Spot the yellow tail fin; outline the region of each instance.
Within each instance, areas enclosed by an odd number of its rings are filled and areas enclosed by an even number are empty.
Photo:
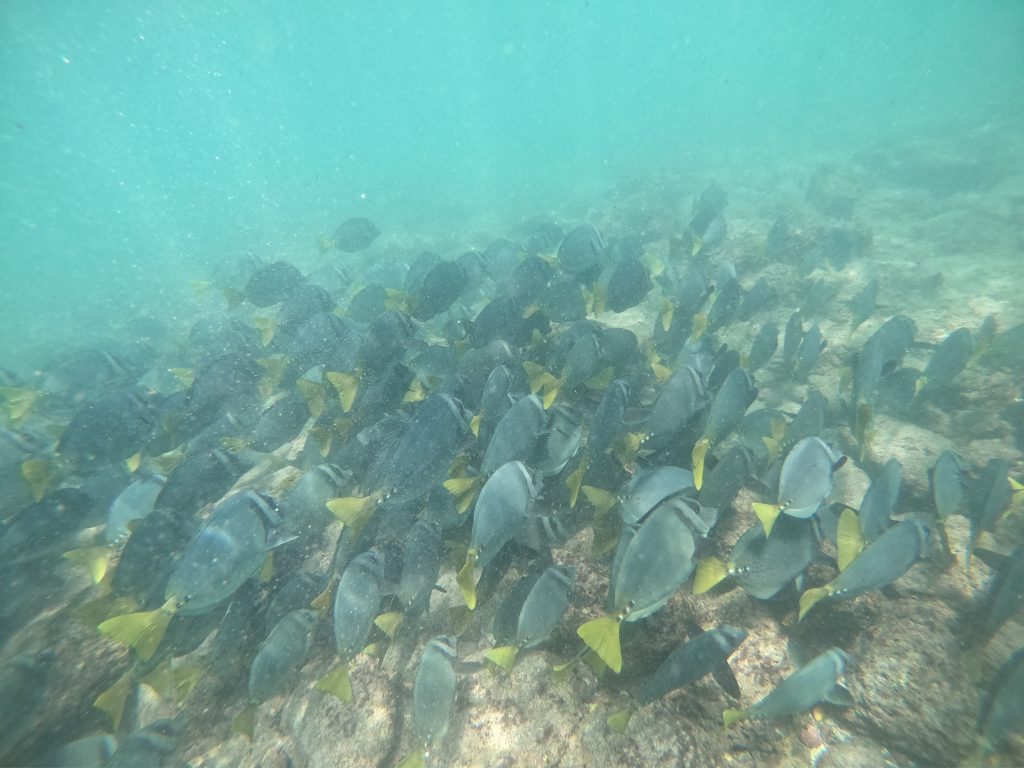
[[[611,669],[617,673],[621,672],[622,660],[620,641],[620,626],[621,622],[618,616],[611,615],[598,618],[585,623],[578,628],[577,634],[596,655]]]

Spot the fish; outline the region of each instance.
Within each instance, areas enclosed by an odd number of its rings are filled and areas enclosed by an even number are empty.
[[[455,706],[457,679],[454,664],[456,657],[456,639],[448,636],[438,636],[429,641],[425,647],[418,666],[413,691],[413,728],[418,748],[416,752],[399,763],[400,768],[415,768],[426,765],[433,751],[442,741],[447,732]]]
[[[462,265],[453,261],[438,261],[424,276],[422,282],[412,294],[409,313],[415,320],[426,321],[445,311],[461,296],[467,285],[468,277]]]
[[[620,710],[608,718],[608,725],[615,732],[624,732],[635,709],[657,701],[673,691],[697,681],[712,673],[727,692],[739,698],[739,687],[727,660],[748,637],[747,630],[728,625],[722,625],[697,634],[675,648],[646,680],[637,698],[635,707]]]
[[[1009,506],[1013,497],[1014,489],[1009,476],[1010,463],[1006,460],[994,458],[988,461],[977,479],[968,485],[968,498],[970,530],[966,554],[966,571],[970,573],[973,548],[982,532],[993,530],[998,519]]]
[[[873,278],[850,300],[849,304],[851,315],[851,322],[850,335],[868,319],[874,314],[878,307],[877,302],[879,283],[878,278]]]
[[[635,473],[620,494],[617,510],[623,522],[627,525],[639,523],[663,501],[671,497],[686,493],[694,489],[692,471],[673,466],[657,466],[642,469]]]
[[[120,745],[107,764],[107,768],[158,768],[162,765],[166,756],[172,753],[178,748],[185,731],[185,722],[181,717],[171,719],[165,718],[159,719],[131,733]]]
[[[666,442],[691,423],[697,414],[707,403],[707,394],[703,380],[698,372],[691,366],[684,365],[676,370],[666,381],[661,388],[641,431],[639,442],[655,448]]]
[[[825,601],[852,599],[868,592],[886,587],[908,571],[924,554],[930,538],[930,529],[920,521],[909,519],[889,528],[854,557],[844,550],[851,548],[858,549],[861,543],[853,536],[844,536],[844,516],[853,515],[852,511],[848,510],[840,517],[839,550],[839,560],[842,570],[835,580],[824,586],[807,590],[800,598],[800,617],[801,621],[811,609]]]
[[[185,457],[168,475],[154,503],[154,508],[168,511],[184,518],[190,516],[205,504],[221,498],[252,465],[242,457],[221,448],[202,449]]]
[[[807,711],[823,700],[841,707],[852,707],[855,701],[849,691],[837,682],[851,659],[846,652],[838,648],[831,648],[815,658],[785,679],[768,695],[745,710],[728,709],[724,711],[723,718],[726,729],[743,719],[756,719],[779,718]]]
[[[298,289],[304,282],[304,278],[299,270],[290,263],[283,261],[277,261],[260,267],[252,273],[245,285],[243,292],[245,299],[255,307],[262,308],[282,302]]]
[[[620,313],[638,305],[647,295],[653,287],[648,269],[641,259],[636,257],[630,257],[618,262],[615,266],[609,278],[606,291],[605,308],[616,313]]]
[[[261,452],[269,452],[275,450],[296,437],[310,418],[308,407],[301,395],[295,392],[290,392],[285,394],[264,410],[256,422],[246,442],[247,446],[253,450]]]
[[[822,336],[818,325],[816,322],[805,332],[795,355],[794,361],[793,376],[798,380],[805,380],[816,364],[822,352],[827,345],[826,341]]]
[[[754,509],[767,535],[771,534],[772,527],[780,514],[801,518],[811,518],[831,491],[834,473],[846,463],[846,457],[836,452],[829,444],[817,437],[801,439],[790,451],[783,464],[779,480],[778,503],[774,504],[754,503]]]
[[[1024,592],[1024,546],[1018,546],[1003,557],[980,549],[976,551],[987,563],[991,563],[994,573],[987,586],[979,621],[972,624],[972,644],[977,647],[984,647],[996,634],[1009,618],[1021,608],[1021,597]]]
[[[583,320],[587,314],[587,305],[579,282],[573,277],[566,276],[553,278],[540,293],[537,304],[541,312],[551,321],[566,323]]]
[[[166,481],[166,476],[154,474],[134,481],[118,495],[109,508],[104,534],[107,544],[113,544],[127,537],[129,533],[128,526],[131,522],[144,517],[152,511]]]
[[[744,365],[749,372],[754,373],[765,366],[773,358],[778,346],[778,328],[774,322],[768,321],[762,325],[752,344]]]
[[[473,510],[473,523],[470,544],[464,565],[457,575],[457,581],[467,606],[472,611],[476,606],[476,570],[487,566],[504,546],[510,541],[525,522],[539,492],[539,483],[533,472],[520,461],[509,461],[497,469],[484,484]]]
[[[340,660],[328,673],[315,684],[314,688],[337,698],[344,703],[351,701],[352,691],[347,664],[364,649],[383,597],[385,566],[383,554],[375,550],[368,550],[353,557],[345,568],[335,590],[333,606],[333,626],[336,647]]]
[[[218,505],[204,525],[188,544],[171,574],[164,591],[164,604],[156,610],[132,613],[108,619],[99,625],[99,631],[119,643],[133,648],[144,662],[156,652],[172,618],[177,614],[192,616],[206,613],[230,597],[248,578],[256,573],[267,559],[268,551],[283,541],[276,538],[274,528],[281,519],[273,498],[248,490],[229,497]]]
[[[988,756],[1002,751],[1008,738],[1014,733],[1019,732],[1024,725],[1024,703],[1020,694],[1024,686],[1024,647],[1017,651],[1001,666],[983,697],[976,725],[978,745],[978,764]]]
[[[49,682],[58,658],[52,649],[37,650],[24,650],[3,660],[0,664],[0,720],[5,725],[0,733],[0,759],[5,763],[16,764],[18,755],[26,749],[31,740],[36,718],[40,710],[45,705]]]
[[[953,331],[936,347],[920,377],[916,379],[914,397],[933,393],[948,388],[956,376],[965,369],[974,352],[974,342],[970,330],[962,327]]]
[[[460,401],[444,393],[429,396],[422,402],[392,451],[385,458],[379,474],[378,488],[368,496],[338,498],[328,502],[327,507],[347,525],[361,530],[378,504],[387,499],[397,504],[422,497],[444,479],[455,456],[469,430],[469,417]]]
[[[902,466],[898,460],[890,459],[883,466],[877,476],[873,478],[861,502],[858,517],[862,534],[865,541],[872,541],[888,528],[892,514],[899,496],[902,474]]]
[[[498,646],[484,653],[487,659],[501,668],[510,669],[521,649],[535,647],[546,640],[562,618],[569,605],[569,599],[575,576],[575,568],[566,566],[552,566],[523,577],[498,607],[494,620],[493,633]]]
[[[531,463],[540,476],[547,477],[558,475],[578,453],[581,447],[583,430],[582,420],[575,410],[565,405],[557,405],[551,410],[547,431],[542,436]]]
[[[795,361],[798,350],[804,337],[803,316],[800,310],[795,310],[790,316],[784,329],[783,340],[782,360],[785,367],[791,369]]]
[[[591,283],[600,271],[604,259],[607,246],[602,236],[593,225],[588,223],[576,227],[568,232],[559,245],[556,257],[559,264],[565,272],[583,284]]]
[[[737,494],[751,475],[754,460],[750,450],[741,445],[736,445],[725,453],[706,476],[697,498],[702,507],[723,511],[729,508]]]
[[[701,560],[696,569],[693,588],[694,594],[701,594],[708,591],[727,578],[739,585],[748,595],[760,600],[771,599],[790,583],[796,581],[819,553],[813,520],[784,516],[775,525],[771,534],[766,536],[761,525],[755,524],[744,533],[737,542],[727,563],[712,557]]]
[[[118,391],[84,404],[78,409],[65,429],[57,445],[57,452],[67,460],[81,466],[104,465],[126,460],[144,447],[153,434],[157,424],[156,409],[160,397],[137,391]]]
[[[969,480],[963,460],[958,454],[950,450],[944,450],[934,465],[929,471],[930,492],[939,520],[944,520],[950,515],[962,513],[966,509]]]
[[[707,453],[712,447],[726,438],[737,428],[747,410],[757,397],[758,390],[750,373],[741,368],[736,368],[729,374],[712,401],[703,435],[694,446],[691,457],[693,468],[695,486],[699,491],[703,483],[704,459]]]
[[[305,541],[320,536],[334,518],[326,506],[328,501],[335,498],[348,484],[348,474],[338,466],[330,463],[322,463],[304,472],[295,485],[282,497],[280,505],[284,512],[282,516],[281,532],[290,535],[294,535]]]
[[[315,610],[299,609],[288,613],[273,628],[252,662],[248,682],[248,694],[251,702],[260,702],[285,692],[307,659],[313,644],[314,633],[320,617]]]
[[[404,610],[420,613],[426,610],[441,567],[443,552],[443,544],[439,527],[434,521],[421,519],[414,523],[404,541],[402,566],[397,597]]]
[[[612,567],[608,599],[609,614],[585,623],[578,628],[577,633],[587,646],[614,672],[619,673],[623,667],[619,633],[622,622],[636,621],[660,610],[693,571],[697,541],[689,524],[668,505],[657,508],[638,525],[625,527],[620,537]]]
[[[364,217],[354,217],[345,220],[336,228],[331,241],[332,246],[346,253],[351,253],[366,249],[373,243],[381,233],[374,223]]]
[[[756,314],[772,304],[775,297],[775,293],[764,276],[760,277],[750,289],[743,294],[742,300],[736,314],[737,318],[742,321],[748,321]]]

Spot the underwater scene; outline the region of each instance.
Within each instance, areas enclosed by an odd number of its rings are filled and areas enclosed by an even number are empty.
[[[201,768],[636,766],[815,768],[1024,765],[1024,2],[1013,0],[590,2],[202,2],[7,0],[0,12],[0,765]]]

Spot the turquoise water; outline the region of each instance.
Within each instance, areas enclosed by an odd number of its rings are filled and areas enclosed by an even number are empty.
[[[0,248],[4,266],[0,297],[5,317],[0,356],[37,348],[56,338],[106,331],[141,310],[174,313],[188,280],[201,278],[227,254],[315,254],[315,237],[349,215],[371,215],[386,233],[449,232],[470,240],[476,228],[499,232],[507,222],[579,201],[619,181],[665,170],[691,171],[706,179],[722,159],[758,165],[1020,118],[1024,46],[1024,5],[1018,2],[685,2],[413,3],[8,2],[0,5]]]

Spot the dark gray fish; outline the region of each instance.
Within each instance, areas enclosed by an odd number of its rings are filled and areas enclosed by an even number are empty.
[[[797,380],[805,380],[813,369],[827,343],[822,336],[818,324],[814,323],[805,333],[796,352],[794,363],[793,374]]]
[[[356,252],[370,246],[380,233],[379,229],[368,219],[361,217],[348,218],[340,224],[334,232],[333,245],[343,252]]]
[[[689,366],[683,366],[675,371],[666,381],[660,390],[642,430],[646,441],[656,448],[663,441],[670,438],[691,423],[698,411],[706,404],[707,398],[703,382],[695,369]]]
[[[508,289],[508,295],[519,305],[525,308],[539,297],[555,274],[551,265],[545,260],[533,255],[526,258],[517,265],[510,278]]]
[[[421,404],[384,467],[382,479],[384,490],[391,493],[395,502],[419,498],[444,479],[455,455],[469,430],[467,414],[459,401],[445,394],[437,394],[429,397]]]
[[[0,734],[0,762],[12,765],[17,764],[17,756],[29,747],[33,738],[36,718],[47,697],[48,679],[57,657],[52,650],[23,651],[4,660],[0,666],[0,722],[4,723]]]
[[[578,453],[582,443],[582,420],[573,408],[563,405],[557,405],[551,410],[547,429],[537,447],[534,458],[531,462],[538,473],[543,477],[558,475]]]
[[[1024,593],[1024,546],[1019,546],[1004,557],[997,557],[994,574],[987,589],[984,607],[980,623],[975,625],[978,634],[973,644],[983,647],[996,634],[1009,618],[1020,610]],[[987,562],[989,559],[982,550],[976,550]]]
[[[970,533],[966,557],[966,566],[970,569],[972,550],[981,532],[993,530],[998,519],[1007,508],[1012,500],[1013,489],[1009,480],[1010,463],[1004,459],[990,459],[975,482],[968,486]]]
[[[384,567],[381,554],[372,549],[357,555],[350,560],[343,573],[336,589],[333,612],[335,640],[339,655],[346,661],[355,657],[364,647],[378,611],[383,593],[382,586]]]
[[[507,410],[495,427],[494,433],[489,442],[480,466],[481,474],[486,477],[508,462],[529,460],[548,424],[548,416],[538,395],[529,395],[521,398]]]
[[[244,410],[247,404],[260,399],[259,384],[265,372],[252,358],[239,354],[227,354],[213,360],[196,371],[195,376],[186,396],[186,402],[180,428],[183,434],[192,436],[224,412]]]
[[[590,283],[600,271],[607,245],[601,235],[592,224],[583,224],[569,231],[565,236],[558,248],[557,258],[563,270],[583,283]]]
[[[868,282],[849,303],[852,319],[851,334],[862,324],[873,315],[877,308],[877,298],[879,283],[876,277]]]
[[[313,368],[321,366],[328,371],[348,372],[356,369],[359,361],[358,354],[366,332],[364,327],[347,318],[340,318],[331,313],[317,313],[308,319],[288,342],[286,347],[289,363],[285,376],[285,381],[291,381]]]
[[[413,690],[413,720],[416,739],[425,752],[432,746],[441,742],[448,729],[456,697],[456,676],[454,666],[456,655],[456,639],[441,635],[429,641],[424,649],[417,672]]]
[[[530,470],[520,461],[510,461],[497,469],[484,484],[473,510],[473,522],[470,546],[476,564],[485,567],[515,535],[526,519],[539,492],[538,484]]]
[[[826,399],[817,389],[812,389],[808,393],[800,409],[786,428],[783,440],[780,447],[783,452],[788,453],[799,441],[820,435],[824,428],[828,404]]]
[[[300,271],[290,263],[282,261],[277,261],[261,267],[252,273],[244,288],[244,293],[247,301],[257,307],[265,307],[282,302],[303,284],[304,279]]]
[[[837,683],[849,660],[848,654],[837,648],[832,648],[814,659],[779,684],[776,689],[746,710],[726,710],[723,716],[727,728],[739,720],[749,718],[758,719],[783,717],[804,712],[824,701],[846,707],[852,706],[853,700],[849,692]]]
[[[65,429],[57,446],[58,453],[79,465],[100,465],[124,460],[141,450],[153,435],[156,424],[157,397],[134,391],[115,392],[83,405],[78,409]]]
[[[267,606],[265,614],[264,633],[269,635],[270,631],[287,615],[298,610],[309,608],[314,599],[324,591],[327,581],[325,577],[311,571],[300,571],[288,575],[277,589]]]
[[[804,519],[812,517],[831,491],[834,473],[845,464],[847,458],[834,450],[832,446],[816,437],[802,439],[789,452],[784,460],[779,478],[778,504],[754,503],[754,510],[769,536],[776,520],[780,514]]]
[[[631,257],[619,262],[614,268],[608,281],[605,307],[613,312],[623,312],[639,304],[647,295],[652,287],[649,271],[646,266],[639,258]]]
[[[966,508],[969,480],[964,463],[960,456],[953,451],[945,450],[939,457],[935,465],[929,472],[931,494],[939,519],[943,520],[950,515],[963,513]]]
[[[104,533],[104,537],[108,544],[113,544],[129,534],[128,523],[145,517],[152,511],[166,481],[163,475],[156,474],[137,479],[121,492],[110,506]]]
[[[974,342],[970,331],[966,328],[959,328],[948,335],[935,349],[923,373],[916,383],[915,394],[925,394],[941,390],[950,386],[953,380],[966,366],[974,351]]]
[[[335,306],[335,302],[324,288],[303,282],[292,293],[283,300],[276,316],[276,333],[290,336],[307,320],[313,315],[322,312],[331,312]]]
[[[178,611],[183,615],[198,615],[208,611],[232,595],[262,565],[273,542],[271,534],[280,517],[273,498],[247,490],[229,497],[214,509],[203,528],[190,541],[172,573],[165,589],[165,599],[174,599],[181,602]]]
[[[778,329],[774,322],[768,321],[760,329],[752,344],[745,366],[750,372],[754,373],[768,363],[774,355],[778,347]]]
[[[708,313],[707,320],[707,332],[712,333],[726,326],[735,316],[742,300],[742,289],[737,278],[733,276],[727,280],[718,283],[714,301]]]
[[[737,312],[737,319],[745,321],[750,320],[753,316],[767,307],[773,302],[775,295],[765,278],[761,277],[744,295],[741,303]]]
[[[414,299],[410,312],[413,318],[422,321],[426,321],[447,310],[462,294],[466,288],[468,279],[465,270],[458,262],[442,261],[433,266],[425,275],[422,282],[413,293]]]
[[[575,576],[575,568],[568,566],[553,566],[529,574],[516,583],[506,599],[499,605],[495,615],[493,633],[498,645],[526,648],[535,647],[546,640],[562,618],[569,604],[569,598]]]
[[[740,356],[737,350],[724,347],[717,352],[712,369],[708,375],[706,384],[708,391],[717,392],[721,387],[728,375],[735,369],[740,367],[741,363]]]
[[[171,471],[158,496],[154,506],[184,518],[191,516],[202,506],[223,496],[251,466],[236,455],[220,448],[202,450],[187,457]]]
[[[416,330],[408,316],[396,310],[387,310],[371,321],[367,328],[365,336],[360,345],[358,355],[358,367],[365,372],[369,372],[396,364],[404,358],[410,342],[415,336]]]
[[[432,522],[420,520],[413,525],[405,539],[402,568],[397,596],[403,607],[414,612],[423,612],[428,606],[430,596],[437,579],[443,557],[443,544],[438,527]]]
[[[281,531],[290,535],[297,535],[305,542],[322,534],[334,518],[325,506],[328,501],[339,496],[348,483],[348,474],[335,464],[323,463],[304,472],[297,482],[284,496],[280,502],[283,510]]]
[[[308,407],[304,398],[296,392],[289,392],[264,410],[255,424],[247,442],[250,449],[260,452],[268,452],[273,451],[297,437],[310,417]]]
[[[892,514],[899,496],[902,474],[902,465],[895,459],[890,459],[872,480],[862,500],[858,516],[863,537],[866,541],[872,541],[889,527]]]
[[[181,717],[172,719],[159,719],[132,733],[123,741],[108,763],[106,768],[161,768],[166,757],[177,750],[185,731],[185,722]]]
[[[801,576],[819,552],[813,521],[783,515],[778,521],[769,536],[765,536],[763,526],[755,524],[742,535],[734,547],[728,562],[724,564],[710,557],[699,565],[694,585],[695,594],[706,591],[725,578],[730,578],[752,597],[767,601]]]
[[[626,526],[621,534],[612,567],[608,604],[609,609],[623,616],[622,621],[635,621],[650,615],[659,610],[689,577],[695,564],[693,559],[697,545],[692,528],[671,507],[663,505],[656,509],[637,526]]]
[[[866,342],[859,355],[854,369],[853,386],[853,404],[855,408],[862,403],[870,405],[874,402],[874,398],[882,378],[900,365],[914,338],[916,326],[912,319],[904,315],[895,315],[878,328]]]
[[[630,389],[628,383],[622,379],[615,379],[607,387],[589,424],[586,443],[586,454],[592,457],[607,452],[622,430],[624,417],[628,406]]]
[[[587,314],[587,308],[580,284],[575,278],[567,276],[553,279],[542,291],[538,299],[538,305],[545,316],[554,322],[574,322],[584,319]]]
[[[305,664],[312,646],[315,630],[320,618],[316,611],[300,608],[285,615],[274,627],[251,663],[248,685],[248,694],[251,702],[260,702],[287,691],[299,670]]]
[[[155,608],[162,602],[164,590],[175,561],[193,536],[196,527],[190,514],[183,515],[173,510],[159,507],[137,524],[121,553],[120,559],[112,577],[111,587],[113,595],[133,597],[143,609]]]
[[[739,424],[747,410],[757,397],[757,389],[752,376],[743,368],[737,368],[730,372],[711,404],[704,434],[711,444],[717,444],[733,432]]]
[[[649,704],[686,685],[696,682],[711,673],[716,673],[723,667],[727,668],[727,660],[749,634],[745,630],[727,625],[722,625],[708,631],[699,633],[674,649],[648,678],[637,699],[639,705]],[[733,677],[730,670],[727,677]],[[738,687],[734,695],[738,695]]]
[[[827,600],[847,600],[890,585],[909,570],[924,555],[930,536],[930,530],[918,520],[906,520],[889,528],[870,544],[827,586],[807,590],[800,598],[800,619],[815,606]]]
[[[1001,751],[1009,737],[1024,728],[1024,698],[1020,695],[1024,687],[1024,647],[1014,653],[1006,663],[999,669],[983,699],[977,723],[981,752],[983,757]]]
[[[783,364],[788,368],[792,367],[796,358],[797,352],[802,341],[804,332],[803,327],[803,319],[799,309],[791,314],[784,331],[783,342]]]
[[[985,355],[987,360],[998,367],[1018,371],[1024,370],[1024,322],[995,335]]]
[[[350,301],[346,315],[350,320],[360,323],[368,323],[385,311],[388,298],[387,290],[381,285],[374,284],[362,289],[354,295]]]
[[[628,525],[639,523],[663,501],[673,496],[694,491],[692,471],[673,466],[658,466],[642,469],[634,474],[623,490],[619,498],[618,512],[623,522]]]
[[[752,473],[753,459],[750,450],[741,445],[737,445],[727,451],[706,476],[698,496],[701,506],[712,508],[722,512],[730,508],[733,500]]]

